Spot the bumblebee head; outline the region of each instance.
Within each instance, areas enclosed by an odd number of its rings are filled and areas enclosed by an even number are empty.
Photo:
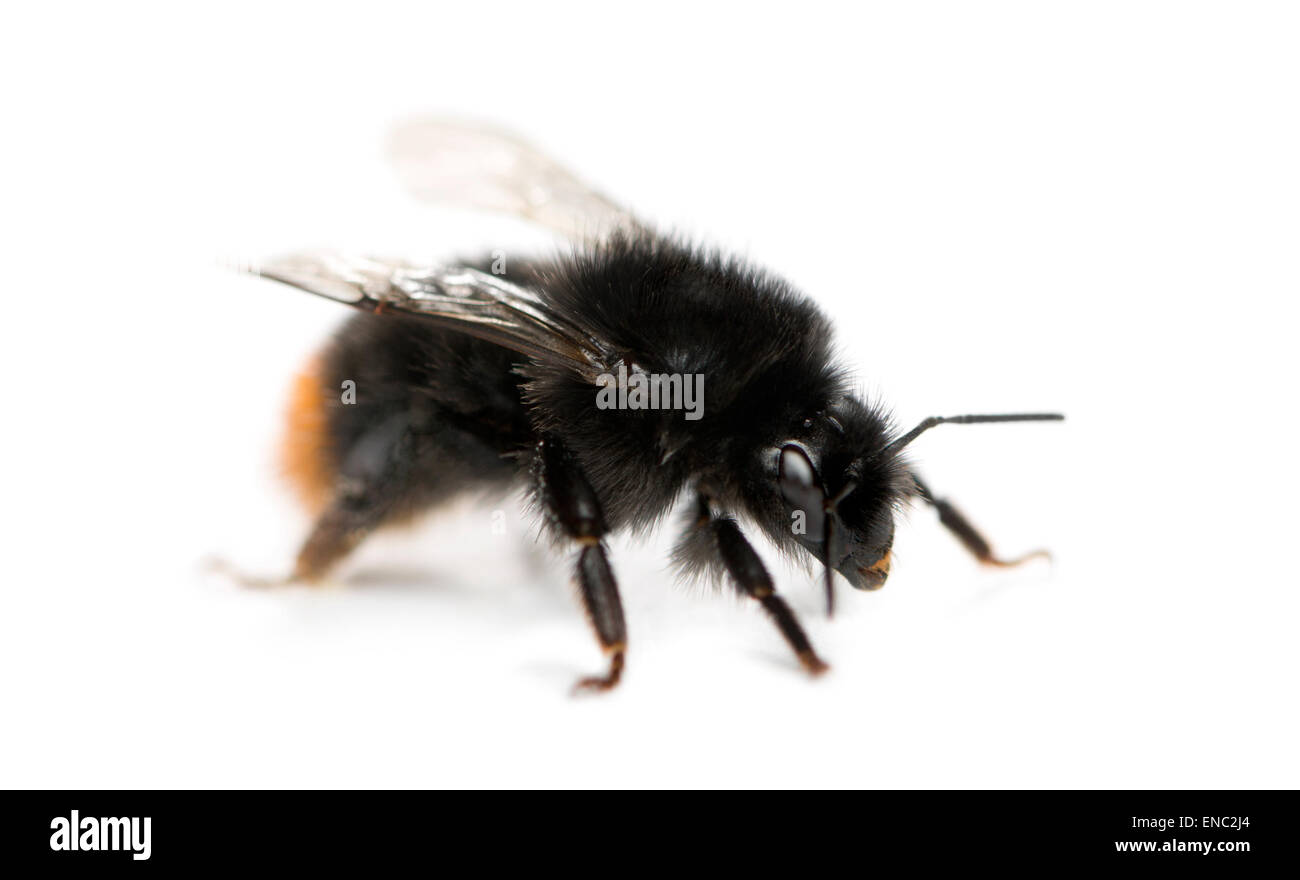
[[[803,430],[774,450],[776,482],[794,540],[826,566],[829,604],[831,573],[837,571],[855,588],[869,591],[882,587],[890,571],[895,511],[915,490],[906,466],[896,455],[882,455],[889,442],[885,417],[854,401],[847,401],[804,421]]]
[[[772,469],[794,540],[824,564],[828,612],[833,606],[833,572],[839,572],[855,589],[872,590],[882,587],[888,576],[892,560],[895,513],[906,501],[922,492],[901,452],[916,437],[937,424],[1018,421],[1059,420],[1058,414],[981,415],[928,418],[906,433],[895,435],[889,430],[887,417],[857,401],[847,398],[802,421],[802,426],[772,450]]]

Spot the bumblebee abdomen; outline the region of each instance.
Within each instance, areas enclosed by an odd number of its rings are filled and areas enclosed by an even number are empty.
[[[330,448],[329,414],[327,410],[321,359],[319,355],[309,360],[292,380],[279,450],[279,461],[281,472],[305,508],[314,513],[323,508],[330,498],[335,480],[335,469]]]
[[[390,316],[359,315],[346,322],[292,380],[280,449],[280,468],[294,492],[309,511],[319,512],[333,503],[371,503],[350,496],[358,492],[382,496],[385,521],[397,521],[444,501],[461,490],[502,484],[518,473],[511,454],[531,447],[533,440],[528,414],[521,401],[514,354],[478,340]]]

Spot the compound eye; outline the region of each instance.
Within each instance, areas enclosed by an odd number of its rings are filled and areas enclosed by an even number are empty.
[[[813,465],[806,452],[800,446],[789,444],[782,448],[778,468],[778,480],[783,497],[793,507],[804,512],[807,535],[820,536],[823,529],[825,496]]]

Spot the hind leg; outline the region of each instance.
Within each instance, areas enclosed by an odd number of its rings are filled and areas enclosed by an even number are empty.
[[[372,490],[359,493],[341,492],[318,518],[300,549],[289,582],[317,582],[353,550],[372,532],[385,523],[388,505],[383,495]]]
[[[412,477],[417,453],[416,439],[404,417],[396,414],[360,437],[344,457],[334,479],[330,498],[299,551],[290,581],[317,581],[362,542],[366,536],[401,512],[411,512]]]
[[[347,556],[371,533],[392,519],[394,502],[400,495],[396,482],[382,481],[370,484],[346,481],[336,490],[327,505],[317,517],[308,536],[301,546],[291,573],[286,576],[270,577],[245,572],[219,558],[210,560],[208,567],[233,579],[244,586],[261,588],[318,582],[339,562]]]
[[[470,433],[445,425],[430,427],[426,422],[417,433],[404,415],[393,416],[359,438],[345,456],[335,480],[331,499],[317,518],[297,557],[289,582],[317,582],[374,531],[450,500],[463,489],[505,482],[515,472],[495,450]]]

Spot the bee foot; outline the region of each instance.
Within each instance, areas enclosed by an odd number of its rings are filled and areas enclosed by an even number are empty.
[[[829,671],[830,666],[819,658],[811,651],[799,653],[798,658],[803,668],[812,677],[818,677]]]
[[[1036,559],[1044,559],[1050,564],[1053,560],[1052,554],[1047,549],[1039,549],[1012,559],[1006,560],[993,556],[980,560],[984,564],[993,567],[1000,567],[1007,568],[1016,567]]]
[[[288,585],[296,581],[292,576],[286,576],[274,577],[247,573],[222,558],[214,557],[205,560],[202,566],[203,570],[224,576],[228,578],[241,586],[254,589],[264,589]]]
[[[580,679],[574,686],[572,693],[576,695],[584,693],[605,692],[614,688],[620,682],[624,664],[624,654],[620,651],[611,655],[609,672],[604,676],[593,676]]]

